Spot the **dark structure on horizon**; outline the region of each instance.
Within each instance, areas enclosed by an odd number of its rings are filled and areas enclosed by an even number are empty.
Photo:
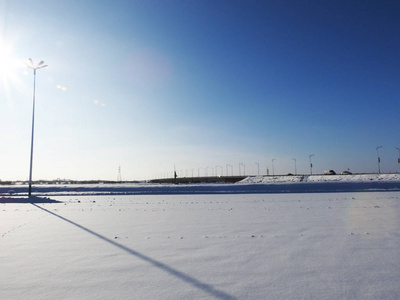
[[[148,181],[151,183],[168,184],[177,183],[175,184],[179,184],[212,183],[235,183],[240,181],[244,179],[249,176],[209,176],[205,177],[179,177],[171,178],[159,179],[155,179]]]

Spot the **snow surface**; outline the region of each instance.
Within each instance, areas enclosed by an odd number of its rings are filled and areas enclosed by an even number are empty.
[[[40,203],[49,200],[43,197],[31,199],[35,203],[12,203],[25,198],[6,196],[0,206],[0,299],[400,299],[400,205],[400,192],[364,192],[360,193],[330,193],[170,195],[59,195],[50,197],[60,203]]]

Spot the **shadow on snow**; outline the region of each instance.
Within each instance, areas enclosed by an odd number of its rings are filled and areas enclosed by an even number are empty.
[[[212,296],[219,299],[230,300],[234,300],[236,298],[224,292],[214,288],[213,286],[200,281],[165,264],[141,253],[118,243],[87,228],[57,214],[35,204],[31,203],[34,206],[79,228],[90,234],[91,234],[112,245],[132,255],[137,257],[166,272],[188,283],[197,288],[202,290]]]
[[[1,197],[0,199],[0,203],[4,203],[2,204],[9,203],[25,203],[29,204],[40,203],[62,203],[62,202],[45,197],[29,196],[31,197]]]

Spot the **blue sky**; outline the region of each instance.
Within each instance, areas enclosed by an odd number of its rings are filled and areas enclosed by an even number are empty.
[[[30,57],[37,63],[43,59],[49,67],[37,72],[33,179],[53,179],[60,178],[117,180],[119,165],[123,180],[132,180],[171,176],[174,166],[181,176],[212,174],[232,164],[234,174],[239,174],[239,163],[244,163],[246,174],[256,174],[258,162],[261,174],[271,171],[273,158],[275,174],[293,173],[295,157],[298,173],[309,173],[309,155],[313,153],[313,173],[321,173],[326,170],[361,172],[378,172],[376,146],[383,146],[380,150],[382,172],[399,172],[400,167],[398,163],[400,94],[400,3],[396,1],[121,1],[0,1],[0,180],[27,180],[29,173],[29,162],[33,82],[33,73],[20,63]]]

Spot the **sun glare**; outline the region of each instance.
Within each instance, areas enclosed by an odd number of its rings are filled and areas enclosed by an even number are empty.
[[[7,84],[12,83],[14,84],[18,82],[18,68],[22,67],[22,65],[20,61],[16,59],[13,55],[12,47],[0,42],[0,80],[4,85]]]

